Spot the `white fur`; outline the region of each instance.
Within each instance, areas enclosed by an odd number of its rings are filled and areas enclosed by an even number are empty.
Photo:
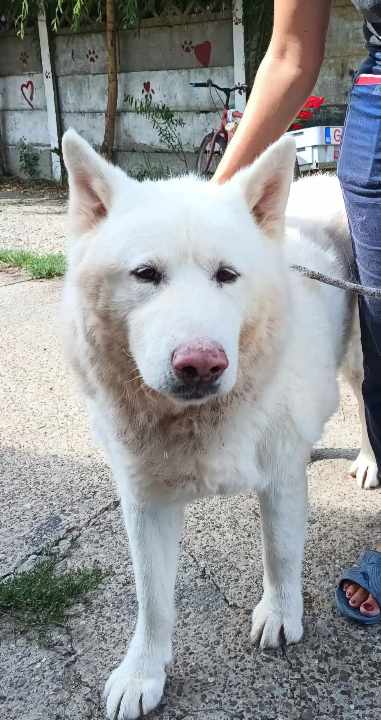
[[[63,149],[70,182],[70,216],[73,238],[66,281],[65,300],[69,354],[83,384],[91,416],[110,463],[120,493],[134,567],[139,608],[136,630],[125,659],[109,678],[105,690],[108,718],[135,718],[159,704],[165,681],[165,667],[171,658],[171,637],[175,618],[174,589],[178,551],[185,503],[201,496],[255,489],[260,498],[264,552],[264,594],[254,611],[251,638],[263,647],[277,646],[282,628],[288,643],[301,639],[303,606],[301,582],[306,506],[305,468],[312,447],[338,403],[337,373],[343,361],[361,404],[361,354],[354,302],[345,293],[298,276],[287,268],[294,262],[340,277],[349,277],[351,250],[337,182],[326,178],[298,182],[293,188],[285,224],[285,212],[296,152],[291,140],[281,140],[222,188],[190,176],[163,182],[138,184],[97,156],[72,130],[64,136]],[[178,344],[205,337],[223,347],[230,363],[214,396],[186,402],[173,395],[171,357]],[[362,411],[363,445],[355,471],[367,487],[377,483],[375,461],[368,442]],[[163,270],[163,282],[157,286],[137,281],[130,271],[146,263],[154,263]],[[219,286],[213,276],[220,263],[234,267],[241,275],[235,283]],[[132,366],[136,375],[127,377]]]

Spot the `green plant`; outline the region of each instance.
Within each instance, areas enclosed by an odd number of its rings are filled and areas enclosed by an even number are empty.
[[[0,264],[12,267],[17,267],[26,270],[31,277],[37,279],[47,279],[62,276],[65,271],[65,256],[61,253],[56,253],[38,254],[33,252],[21,250],[0,250]]]
[[[0,13],[5,15],[15,27],[19,35],[23,37],[25,30],[35,22],[41,7],[45,9],[53,30],[57,31],[60,27],[70,25],[74,30],[87,25],[104,23],[106,14],[106,0],[10,0],[0,0]],[[120,27],[138,26],[141,20],[147,17],[180,13],[189,11],[189,0],[114,0],[116,16]],[[212,13],[224,13],[225,0],[194,0],[191,4],[192,10],[196,15],[203,12]]]
[[[20,167],[23,173],[29,177],[34,178],[39,176],[39,154],[31,144],[26,142],[26,140],[23,136],[17,144],[17,148],[19,159]]]
[[[32,620],[41,625],[45,625],[49,623],[63,623],[65,616],[65,610],[72,605],[84,594],[95,589],[106,575],[98,568],[84,568],[58,575],[55,571],[56,562],[54,558],[49,557],[39,562],[33,569],[12,575],[0,582],[0,611],[14,615],[17,619]]]
[[[178,129],[185,125],[184,120],[173,112],[165,103],[159,104],[153,102],[148,98],[141,100],[137,100],[132,96],[127,94],[124,99],[127,105],[137,114],[149,120],[157,133],[160,141],[169,151],[177,155],[183,163],[186,171],[188,168],[187,160],[180,135]]]

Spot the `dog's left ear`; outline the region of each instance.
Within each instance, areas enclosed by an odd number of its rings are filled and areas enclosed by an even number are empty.
[[[276,238],[283,236],[285,214],[291,182],[293,178],[296,155],[296,148],[294,138],[285,136],[269,147],[252,165],[239,172],[232,182],[238,182],[244,193],[247,202],[256,222],[268,236]]]

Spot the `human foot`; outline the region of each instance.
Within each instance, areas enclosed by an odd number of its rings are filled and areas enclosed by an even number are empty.
[[[365,589],[359,584],[352,581],[345,580],[341,586],[345,594],[351,608],[358,609],[364,616],[371,617],[378,615],[381,611],[380,605],[374,597]],[[381,552],[381,544],[377,544],[375,549],[379,552]]]
[[[347,581],[342,584],[342,587],[346,595],[349,605],[354,608],[358,608],[361,613],[369,617],[377,615],[380,613],[380,607],[372,595],[359,585],[355,583],[351,583]]]

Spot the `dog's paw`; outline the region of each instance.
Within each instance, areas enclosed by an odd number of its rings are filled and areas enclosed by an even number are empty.
[[[104,695],[106,702],[108,720],[133,720],[147,714],[157,706],[162,696],[166,676],[163,666],[157,665],[151,661],[137,663],[133,672],[128,657],[111,673],[105,687]]]
[[[350,475],[356,479],[357,483],[360,488],[369,489],[374,488],[379,486],[380,482],[378,475],[378,470],[376,461],[373,454],[365,451],[361,450],[358,456],[350,468]]]
[[[259,644],[262,649],[272,647],[278,647],[282,641],[282,633],[287,643],[295,643],[299,641],[303,635],[302,614],[302,610],[301,603],[289,604],[281,604],[272,601],[264,596],[258,605],[254,608],[252,619],[251,640]]]

